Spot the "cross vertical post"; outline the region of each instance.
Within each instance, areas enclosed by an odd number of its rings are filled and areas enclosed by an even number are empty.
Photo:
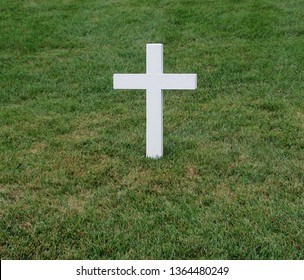
[[[150,88],[146,90],[146,157],[154,158],[163,157],[163,94],[161,89],[156,85],[155,85]],[[148,44],[146,48],[146,74],[163,74],[163,44]]]

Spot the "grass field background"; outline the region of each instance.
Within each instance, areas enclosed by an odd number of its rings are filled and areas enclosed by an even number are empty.
[[[304,0],[242,0],[174,0],[169,1],[107,0],[40,0],[34,1],[0,0],[0,204],[0,259],[304,259],[304,23]],[[197,91],[164,91],[164,157],[159,160],[145,159],[145,91],[117,91],[112,88],[112,73],[143,73],[145,69],[145,47],[146,43],[164,43],[164,70],[168,73],[198,73],[198,87]]]

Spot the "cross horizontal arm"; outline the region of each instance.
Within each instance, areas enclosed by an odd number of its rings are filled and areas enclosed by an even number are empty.
[[[151,82],[156,85],[158,89],[159,88],[166,90],[184,90],[189,89],[189,90],[198,88],[197,87],[197,75],[195,74],[162,74],[160,75],[156,74],[151,77]]]
[[[148,85],[147,86],[147,81],[146,74],[115,74],[114,73],[113,78],[114,89],[147,89]]]
[[[197,88],[197,74],[114,74],[113,78],[114,82],[114,89],[162,89],[166,90],[167,89],[174,90],[193,89]]]

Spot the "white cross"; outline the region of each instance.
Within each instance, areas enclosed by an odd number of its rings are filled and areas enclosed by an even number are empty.
[[[197,89],[197,74],[163,74],[163,44],[146,44],[146,74],[114,74],[113,79],[114,89],[146,89],[146,156],[150,158],[158,158],[163,156],[163,97],[162,90],[170,89],[171,90]]]

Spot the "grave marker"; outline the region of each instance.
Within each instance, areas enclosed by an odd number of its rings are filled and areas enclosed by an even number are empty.
[[[163,44],[147,44],[146,49],[146,74],[114,74],[113,79],[114,89],[146,89],[146,156],[150,158],[158,158],[163,156],[163,97],[162,90],[193,90],[197,88],[197,74],[163,74]]]

